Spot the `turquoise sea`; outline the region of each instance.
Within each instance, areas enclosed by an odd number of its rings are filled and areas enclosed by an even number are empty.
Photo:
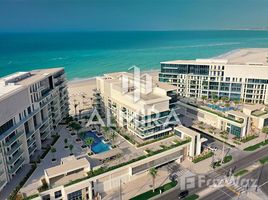
[[[110,72],[126,70],[132,66],[136,65],[144,70],[157,69],[161,68],[159,62],[167,60],[205,58],[212,57],[239,48],[245,48],[249,47],[256,48],[264,47],[268,48],[268,31],[183,31],[161,32],[151,32],[142,31],[138,32],[86,32],[52,33],[24,33],[0,34],[0,77],[18,71],[23,71],[41,68],[45,68],[63,66],[66,70],[68,79],[70,80],[95,76]]]

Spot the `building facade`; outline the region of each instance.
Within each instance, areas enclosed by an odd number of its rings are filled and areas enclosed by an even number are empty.
[[[268,104],[268,64],[266,59],[268,50],[266,49],[242,49],[211,59],[182,60],[163,62],[161,62],[161,72],[158,79],[162,82],[166,82],[178,87],[178,95],[188,97],[200,98],[204,96],[210,98],[217,97],[219,98],[226,97],[232,100],[242,100],[243,102]]]
[[[29,163],[35,154],[36,150],[41,149],[43,144],[45,144],[47,139],[50,138],[59,123],[64,117],[68,115],[68,95],[65,76],[63,68],[56,68],[54,69],[46,69],[27,72],[20,72],[4,77],[0,79],[0,190],[12,179],[23,165]]]
[[[117,73],[107,74],[102,77],[97,77],[97,90],[100,94],[100,97],[95,99],[95,101],[102,101],[103,105],[107,108],[120,126],[135,134],[142,139],[147,139],[154,138],[169,134],[176,122],[176,118],[175,113],[171,114],[172,105],[177,98],[176,87],[161,83],[153,83],[150,93],[146,93],[146,82],[141,80],[139,88],[135,88],[133,81],[134,81],[130,73],[123,72],[121,73]],[[129,82],[126,91],[123,91],[122,80],[123,80],[122,76],[126,76]],[[135,90],[139,90],[139,99],[135,101]],[[174,124],[171,124],[173,120]],[[169,124],[165,123],[169,121]]]

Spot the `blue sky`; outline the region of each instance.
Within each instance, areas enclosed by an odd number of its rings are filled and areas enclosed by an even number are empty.
[[[83,30],[87,31],[106,30],[171,30],[214,29],[235,29],[268,27],[268,0],[64,0],[0,0],[0,32],[35,31],[79,31]]]

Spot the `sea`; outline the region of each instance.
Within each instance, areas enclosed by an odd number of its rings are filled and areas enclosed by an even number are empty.
[[[183,59],[210,58],[240,48],[268,48],[268,31],[238,30],[220,31],[132,31],[110,32],[68,32],[46,33],[0,33],[0,77],[19,71],[56,67],[65,67],[68,80],[77,80],[101,75],[104,73],[120,71],[126,71],[134,65],[146,71],[160,69],[160,61]]]

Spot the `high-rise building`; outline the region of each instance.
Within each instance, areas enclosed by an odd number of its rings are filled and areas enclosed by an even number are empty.
[[[68,95],[65,75],[63,68],[55,68],[51,69],[45,69],[26,72],[20,72],[9,75],[0,79],[0,190],[7,184],[23,165],[29,163],[37,150],[42,148],[42,145],[46,143],[47,138],[50,138],[58,124],[64,117],[68,115]]]

